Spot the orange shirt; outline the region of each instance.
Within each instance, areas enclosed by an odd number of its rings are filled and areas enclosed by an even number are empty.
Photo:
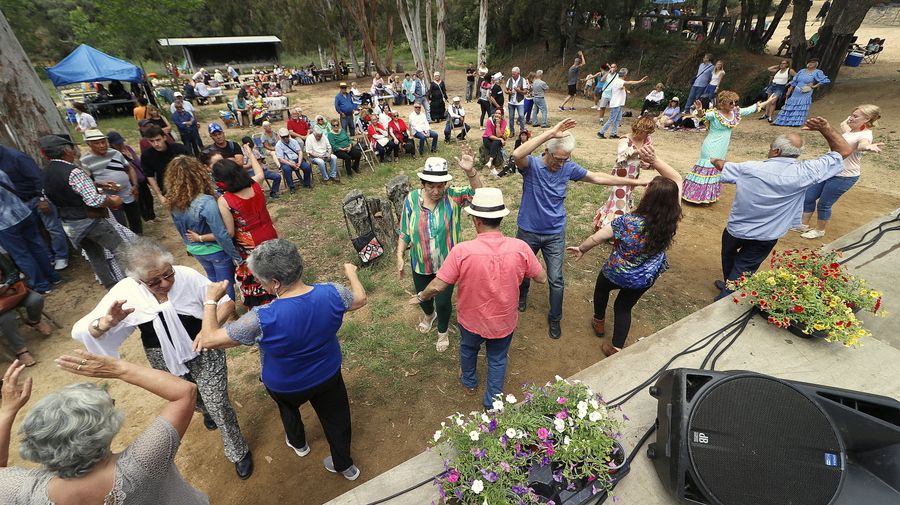
[[[133,116],[136,121],[140,121],[149,117],[147,111],[147,106],[136,106],[133,110]]]

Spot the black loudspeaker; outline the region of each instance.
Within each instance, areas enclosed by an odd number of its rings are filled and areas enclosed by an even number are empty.
[[[668,370],[649,391],[658,400],[657,441],[648,446],[648,453],[664,486],[684,503],[710,505],[900,505],[900,402],[890,398],[817,385],[789,381],[745,371],[718,372],[690,369]]]

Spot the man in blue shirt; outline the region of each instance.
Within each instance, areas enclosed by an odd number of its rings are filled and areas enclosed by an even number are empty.
[[[576,126],[576,121],[569,118],[519,146],[511,155],[523,177],[523,193],[517,221],[518,229],[516,237],[526,242],[536,254],[540,250],[546,263],[550,294],[550,307],[548,315],[550,338],[560,339],[564,283],[562,270],[565,248],[566,209],[564,205],[569,181],[582,181],[600,185],[626,185],[633,186],[646,185],[647,181],[619,177],[588,171],[570,159],[576,143],[569,131]],[[525,311],[530,282],[526,278],[520,287],[518,311]],[[547,142],[546,148],[541,156],[531,156],[532,151]]]
[[[341,125],[352,137],[356,134],[355,129],[354,111],[358,108],[358,104],[353,100],[353,96],[348,90],[347,84],[341,81],[339,93],[335,96],[335,100],[334,104],[336,112],[340,115]]]
[[[725,281],[734,281],[744,274],[751,275],[756,271],[775,246],[779,238],[785,235],[801,212],[806,188],[832,177],[841,171],[843,160],[854,151],[843,138],[824,118],[816,117],[808,120],[803,128],[820,132],[828,143],[830,152],[811,160],[799,160],[803,147],[803,140],[798,133],[782,134],[773,140],[766,160],[734,163],[719,159],[711,159],[712,164],[722,171],[721,182],[735,184],[736,194],[722,238],[722,268]],[[732,292],[722,280],[714,283],[720,290],[717,300]]]
[[[692,84],[686,104],[694,104],[694,101],[702,97],[710,82],[714,68],[712,61],[712,54],[706,53],[703,58]]]
[[[175,110],[172,116],[173,123],[177,126],[183,144],[190,149],[195,156],[200,156],[203,150],[202,142],[199,133],[199,126],[197,121],[193,114],[185,109],[183,104],[174,103]]]
[[[43,173],[34,160],[26,154],[20,151],[0,145],[0,170],[6,173],[12,183],[17,195],[42,222],[50,236],[50,251],[55,270],[64,270],[68,265],[68,242],[55,206],[45,197],[43,189]]]

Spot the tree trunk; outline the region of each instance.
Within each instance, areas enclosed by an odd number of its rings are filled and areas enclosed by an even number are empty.
[[[326,66],[324,57],[324,53],[322,49],[320,44],[317,44],[318,53],[320,61],[320,68],[324,69]]]
[[[812,4],[812,0],[793,0],[793,12],[790,23],[790,42],[792,59],[791,60],[791,68],[798,69],[802,68],[806,66],[807,52],[807,42],[805,32],[805,28],[808,12]]]
[[[342,208],[345,216],[351,225],[351,233],[354,237],[366,235],[373,232],[389,258],[396,249],[397,237],[397,222],[394,218],[395,214],[391,201],[386,198],[366,198],[360,190],[354,189],[347,193],[343,199]]]
[[[833,24],[828,24],[833,11],[829,12],[828,18],[820,34],[816,53],[820,60],[819,68],[834,82],[842,66],[853,36],[860,26],[869,10],[878,2],[874,0],[858,0],[854,2],[844,0],[839,3],[844,5],[836,14]],[[832,86],[826,86],[820,93],[825,93]],[[837,1],[832,7],[841,7]]]
[[[441,72],[441,76],[445,76],[445,64],[446,42],[445,22],[446,14],[446,0],[436,0],[436,26],[435,49],[435,58],[433,62],[433,70]]]
[[[383,63],[377,49],[377,28],[375,24],[376,19],[372,12],[376,12],[377,0],[343,0],[342,4],[354,19],[360,34],[362,40],[364,52],[366,56],[365,67],[365,75],[368,75],[370,62],[374,62],[376,68],[379,73],[387,75],[389,71]],[[367,6],[369,10],[367,13]]]
[[[344,26],[345,38],[347,46],[348,53],[350,61],[349,63],[352,64],[354,71],[358,78],[360,75],[360,68],[358,59],[356,57],[354,40],[353,39],[353,30],[348,28],[349,27]]]
[[[435,50],[432,23],[432,4],[433,0],[425,0],[425,19],[426,41],[428,66],[425,71],[429,78],[430,79],[435,68]]]
[[[702,0],[701,7],[701,16],[706,17],[708,13],[709,0]]]
[[[391,202],[393,206],[395,220],[399,223],[402,219],[402,214],[406,198],[410,190],[410,186],[409,177],[405,175],[397,175],[385,185],[385,189],[387,197]]]
[[[781,0],[770,24],[768,29],[763,36],[760,42],[761,47],[765,47],[771,39],[781,20],[792,0]]]
[[[397,0],[397,8],[412,55],[417,70],[424,70],[426,82],[429,81],[428,68],[422,44],[420,0],[415,0],[415,5],[412,0]]]
[[[765,32],[765,21],[772,4],[772,0],[759,0],[759,2],[756,21],[751,35],[748,39],[748,47],[755,50],[755,49],[760,47],[760,43],[764,36]]]
[[[710,36],[717,44],[720,39],[720,33],[722,30],[723,21],[725,18],[725,12],[726,8],[727,0],[720,0],[716,16],[716,20],[710,33]]]
[[[487,60],[486,45],[486,39],[488,20],[488,0],[480,0],[479,26],[478,30],[477,55],[479,65]]]
[[[387,19],[387,40],[386,47],[385,66],[389,69],[392,74],[395,70],[395,67],[393,59],[394,55],[394,15],[392,11],[389,11]]]
[[[0,144],[13,147],[27,154],[40,164],[41,156],[37,140],[42,136],[48,134],[68,134],[67,126],[51,98],[35,72],[28,58],[2,12],[0,10],[0,67],[3,71],[0,75]]]

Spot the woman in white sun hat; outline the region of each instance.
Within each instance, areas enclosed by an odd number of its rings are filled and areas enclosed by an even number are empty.
[[[411,271],[416,292],[423,290],[433,279],[452,248],[461,241],[461,212],[464,205],[471,201],[476,188],[483,186],[474,166],[474,158],[468,146],[463,146],[461,157],[455,160],[468,178],[469,186],[457,187],[447,187],[453,176],[449,173],[447,160],[437,157],[428,157],[421,172],[417,173],[423,188],[410,191],[406,198],[402,212],[397,252],[397,273],[402,279],[406,265],[403,253],[409,248]],[[433,299],[420,304],[423,314],[417,329],[423,333],[429,332],[436,320],[438,329],[437,351],[442,352],[449,346],[448,331],[450,317],[452,310],[452,288]]]

